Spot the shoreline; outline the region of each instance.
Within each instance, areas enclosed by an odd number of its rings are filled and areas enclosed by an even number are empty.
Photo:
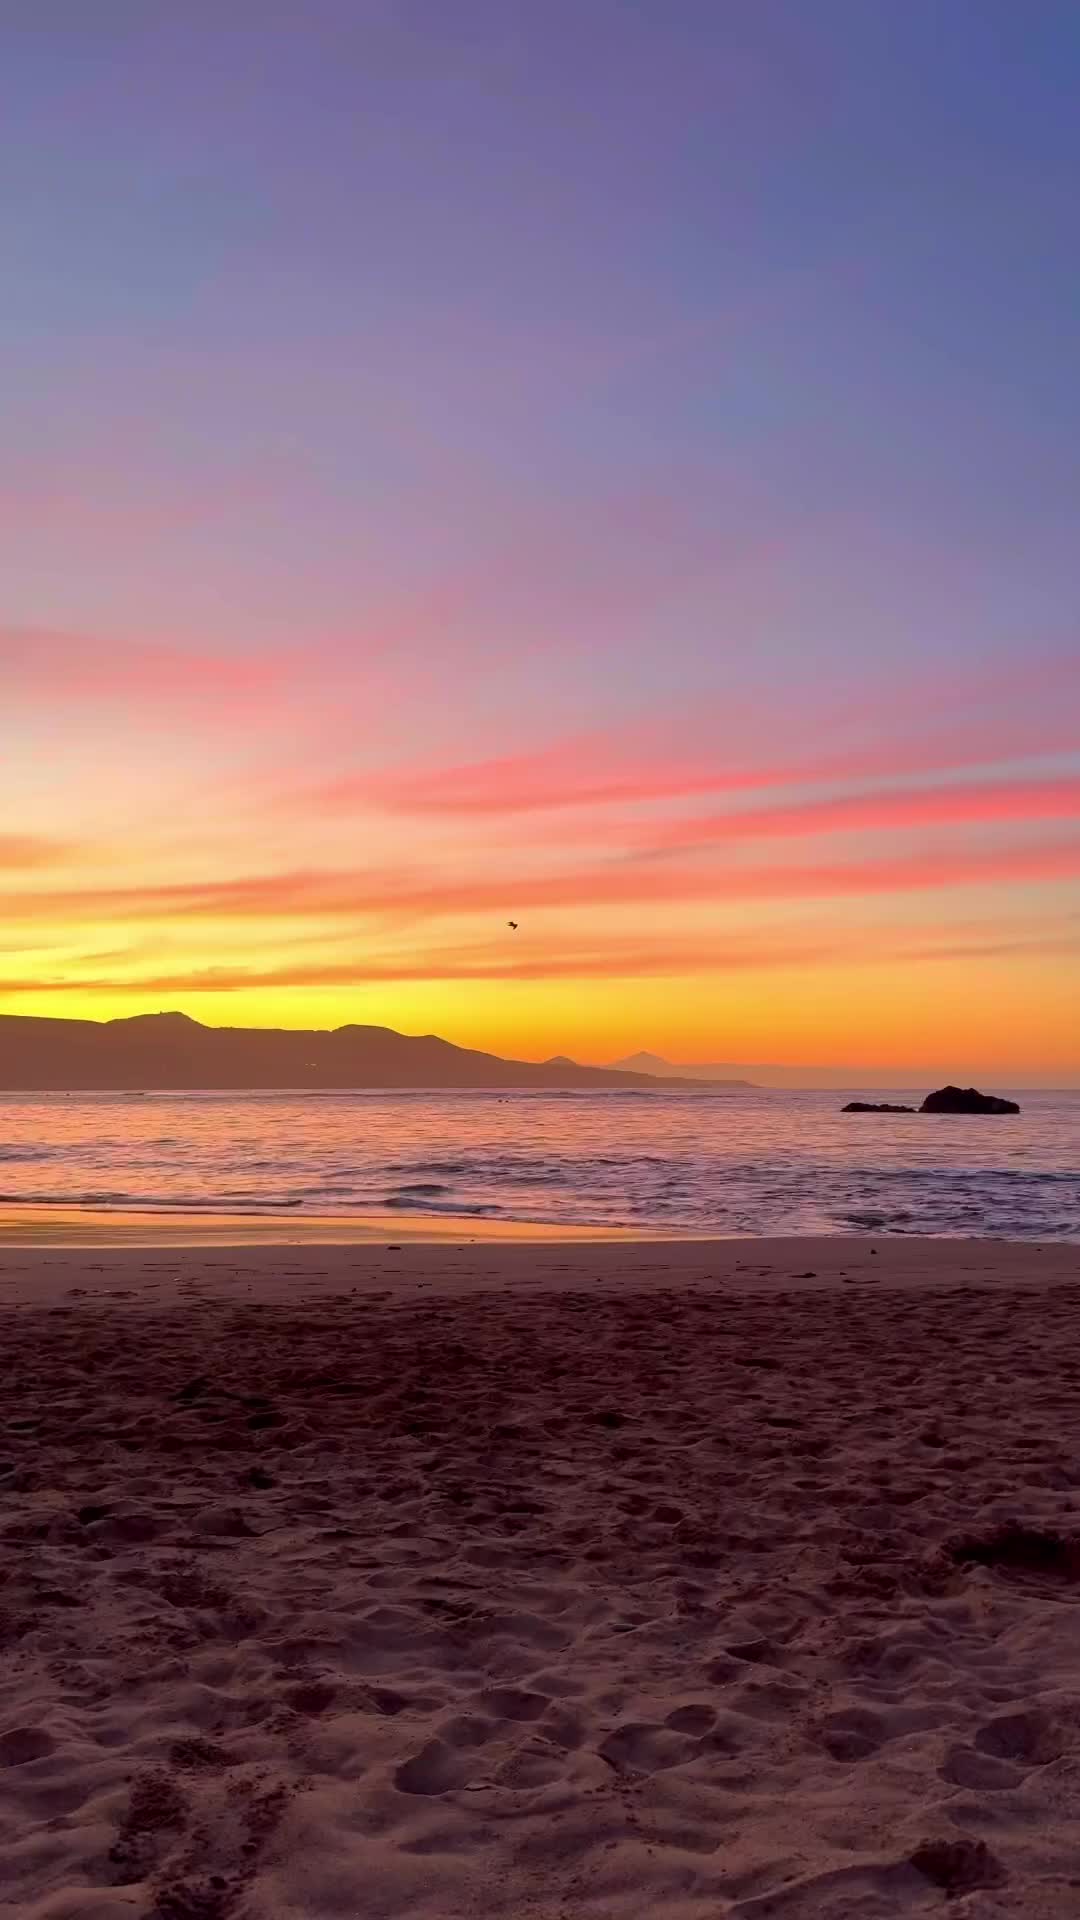
[[[456,1214],[383,1211],[332,1215],[304,1214],[285,1207],[267,1212],[163,1208],[109,1209],[18,1201],[0,1203],[0,1258],[9,1250],[134,1250],[262,1247],[268,1249],[375,1247],[396,1243],[418,1247],[646,1247],[730,1249],[751,1246],[859,1247],[872,1241],[879,1246],[996,1246],[1034,1249],[1073,1248],[1080,1261],[1080,1240],[899,1232],[883,1229],[856,1232],[765,1234],[545,1222]]]
[[[106,1247],[297,1245],[343,1246],[399,1240],[433,1245],[466,1239],[495,1243],[546,1242],[592,1243],[702,1238],[706,1236],[584,1225],[566,1225],[480,1217],[472,1215],[376,1211],[360,1214],[316,1215],[285,1207],[259,1212],[190,1208],[146,1208],[110,1209],[19,1202],[0,1204],[0,1249],[15,1245]]]

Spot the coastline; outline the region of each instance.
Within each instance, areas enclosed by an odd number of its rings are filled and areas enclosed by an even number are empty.
[[[222,1239],[195,1237],[209,1223],[184,1219],[152,1238],[144,1216],[133,1216],[129,1238],[86,1238],[82,1219],[69,1222],[70,1237],[41,1238],[32,1220],[26,1238],[0,1231],[0,1306],[54,1304],[71,1297],[163,1309],[181,1304],[192,1288],[210,1298],[245,1297],[280,1304],[336,1298],[344,1302],[373,1289],[384,1297],[593,1289],[630,1295],[684,1288],[732,1293],[947,1289],[969,1286],[1031,1288],[1080,1282],[1080,1243],[892,1235],[664,1238],[600,1229],[593,1231],[440,1220],[386,1221],[373,1216],[356,1224],[356,1238],[286,1240],[278,1220],[259,1221],[267,1232],[243,1238],[247,1222],[218,1221]]]
[[[905,1269],[911,1264],[901,1249],[913,1247],[1016,1248],[1044,1253],[1056,1248],[1080,1261],[1080,1240],[887,1230],[763,1233],[705,1229],[548,1222],[444,1211],[374,1210],[320,1214],[286,1206],[271,1210],[175,1207],[102,1208],[20,1200],[0,1201],[0,1263],[10,1250],[141,1251],[212,1248],[323,1249],[397,1246],[426,1249],[534,1249],[570,1247],[621,1249],[635,1266],[634,1248],[691,1249],[690,1260],[718,1261],[725,1272],[749,1264],[738,1249],[775,1249],[779,1261],[805,1247],[837,1275],[852,1262],[834,1257],[846,1249],[855,1261],[869,1244]],[[681,1267],[688,1256],[674,1255]]]
[[[941,1913],[973,1920],[1080,1920],[1080,1812],[1072,1786],[1080,1754],[1074,1619],[1080,1524],[1080,1248],[1072,1244],[875,1237],[691,1242],[556,1241],[0,1248],[0,1319],[5,1385],[0,1525],[5,1557],[0,1632],[0,1906],[28,1920],[333,1920],[359,1911],[388,1920],[567,1920],[792,1920]]]

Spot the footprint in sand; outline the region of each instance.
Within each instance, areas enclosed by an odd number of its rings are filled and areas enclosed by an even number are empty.
[[[487,1689],[480,1697],[480,1702],[484,1709],[498,1719],[519,1722],[529,1722],[540,1718],[550,1708],[550,1701],[545,1695],[523,1689],[509,1687],[501,1688]]]
[[[831,1714],[821,1723],[818,1732],[819,1742],[833,1759],[843,1762],[852,1762],[867,1758],[877,1751],[887,1737],[884,1723],[878,1716],[867,1710],[852,1707]]]
[[[324,1713],[332,1704],[336,1696],[337,1689],[331,1684],[319,1682],[307,1682],[292,1688],[285,1696],[286,1703],[294,1712],[309,1716],[315,1716]]]
[[[703,1703],[689,1703],[676,1709],[668,1715],[665,1723],[667,1727],[677,1732],[699,1737],[709,1732],[716,1723],[716,1715],[715,1710]]]
[[[976,1791],[1005,1791],[1022,1785],[1024,1776],[1022,1772],[990,1753],[982,1753],[958,1743],[949,1749],[940,1769],[942,1778],[952,1784]]]
[[[52,1736],[42,1728],[30,1726],[17,1726],[0,1733],[0,1766],[8,1767],[25,1765],[54,1753],[56,1743]]]
[[[581,1718],[571,1710],[555,1707],[541,1723],[538,1730],[542,1739],[550,1745],[568,1752],[577,1750],[583,1745],[585,1738],[585,1726]]]
[[[694,1748],[687,1735],[666,1726],[649,1723],[628,1723],[613,1730],[599,1746],[599,1754],[617,1773],[650,1774],[679,1765],[691,1756]]]
[[[436,1738],[432,1740],[396,1770],[393,1781],[400,1791],[413,1795],[438,1795],[466,1786],[473,1772],[475,1761],[468,1753],[452,1749]]]
[[[1060,1757],[1068,1743],[1066,1729],[1050,1714],[1039,1708],[1032,1708],[996,1716],[984,1724],[975,1734],[974,1744],[981,1754],[1008,1761],[1016,1761],[1029,1769],[1044,1765]]]
[[[494,1721],[478,1715],[462,1714],[448,1720],[438,1730],[440,1740],[450,1747],[460,1750],[471,1750],[484,1746],[498,1729]]]

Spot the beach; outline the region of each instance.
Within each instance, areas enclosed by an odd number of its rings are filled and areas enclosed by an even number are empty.
[[[460,1917],[865,1920],[894,1915],[1080,1917],[1080,1246],[904,1237],[700,1241],[358,1238],[353,1245],[42,1245],[30,1230],[0,1250],[4,1401],[0,1469],[0,1911],[32,1920],[456,1920]]]

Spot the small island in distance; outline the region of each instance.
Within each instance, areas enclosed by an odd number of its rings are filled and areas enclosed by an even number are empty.
[[[928,1095],[918,1109],[912,1106],[888,1103],[850,1102],[841,1110],[848,1113],[934,1114],[1019,1114],[1020,1108],[1017,1103],[1000,1097],[983,1094],[973,1087],[963,1089],[950,1085]]]

